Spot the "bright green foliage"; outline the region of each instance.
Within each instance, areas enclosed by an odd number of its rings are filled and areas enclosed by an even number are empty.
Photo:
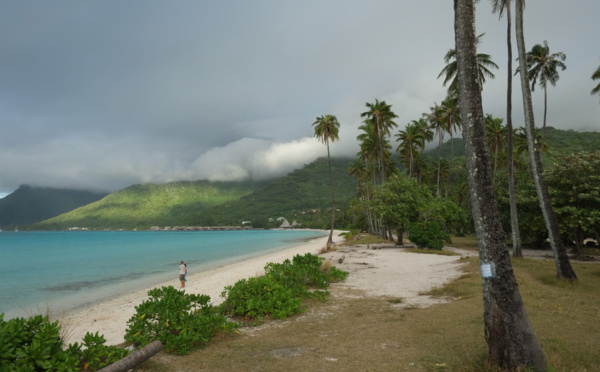
[[[16,318],[4,321],[4,314],[0,314],[0,371],[77,371],[84,369],[91,371],[95,371],[123,358],[128,352],[124,349],[120,349],[114,346],[104,346],[105,339],[97,333],[94,335],[87,333],[81,346],[77,343],[69,345],[63,349],[63,343],[59,336],[60,328],[57,321],[50,323],[47,316],[38,315],[28,318]]]
[[[275,319],[283,319],[303,311],[302,298],[315,298],[324,301],[328,292],[319,290],[309,291],[310,286],[322,289],[327,289],[330,282],[347,279],[348,273],[332,267],[326,272],[321,271],[322,258],[308,253],[304,256],[296,255],[291,263],[288,259],[281,264],[269,263],[265,266],[265,275],[237,281],[233,286],[227,286],[221,295],[226,299],[221,306],[223,310],[233,316],[247,317],[253,319],[260,319],[265,314]]]
[[[563,157],[546,174],[546,180],[552,200],[553,207],[558,219],[562,234],[574,240],[578,247],[583,247],[583,239],[594,236],[594,232],[600,232],[600,150],[593,153],[582,152]]]
[[[226,317],[218,313],[209,303],[210,297],[206,295],[187,294],[171,286],[151,289],[148,293],[150,298],[136,307],[136,314],[128,320],[128,328],[125,336],[125,340],[137,346],[144,346],[155,340],[160,340],[167,351],[186,355],[193,346],[207,343],[215,333],[222,330],[232,332],[238,325],[234,323],[228,323]]]
[[[435,220],[429,221],[421,221],[410,223],[408,227],[410,232],[410,240],[420,248],[427,248],[437,250],[443,249],[444,241],[448,238],[448,234],[444,231],[442,223]]]
[[[428,188],[417,184],[415,179],[401,175],[390,178],[387,183],[377,187],[373,197],[372,204],[375,211],[385,222],[398,227],[400,231],[408,230],[411,240],[420,248],[440,249],[447,236],[443,229],[438,229],[446,224],[449,228],[452,223],[465,220],[463,211],[454,203],[433,196]]]

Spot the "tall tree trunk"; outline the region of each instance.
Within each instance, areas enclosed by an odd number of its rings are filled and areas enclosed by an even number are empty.
[[[503,368],[507,368],[512,370],[529,366],[538,371],[545,371],[547,366],[545,357],[528,317],[519,292],[506,247],[505,236],[500,220],[494,195],[491,173],[491,160],[487,145],[480,89],[478,79],[476,53],[475,10],[473,0],[455,0],[455,30],[461,115],[463,119],[463,133],[467,166],[468,181],[471,197],[472,213],[478,241],[479,256],[482,267],[482,278],[484,313],[484,328],[491,361]],[[488,275],[488,267],[492,275]]]
[[[506,1],[507,31],[508,63],[507,96],[507,145],[508,149],[507,154],[507,161],[509,188],[509,199],[512,237],[512,245],[513,257],[523,257],[522,251],[520,234],[518,218],[516,196],[516,188],[514,170],[514,156],[513,137],[512,114],[512,61],[511,22],[511,1]]]
[[[441,128],[438,132],[439,139],[438,152],[438,163],[437,184],[437,189],[436,196],[440,196],[441,194],[441,149],[443,142],[443,134]]]
[[[544,176],[538,147],[536,146],[535,141],[536,136],[531,95],[527,73],[526,57],[523,27],[523,5],[522,0],[517,0],[516,11],[516,23],[518,54],[519,55],[521,86],[522,90],[526,132],[531,169],[543,217],[548,231],[550,243],[554,255],[558,277],[576,280],[577,277],[571,266],[566,250],[561,240],[557,220],[551,202]]]
[[[452,125],[450,128],[450,147],[451,145],[450,154],[450,158],[448,174],[446,188],[445,193],[445,197],[446,201],[448,199],[448,195],[449,185],[451,181],[451,176],[453,157],[453,140]]]
[[[327,141],[328,162],[329,170],[330,185],[331,193],[332,213],[331,228],[327,244],[328,249],[333,243],[332,239],[335,221],[335,212],[334,193],[332,176],[331,163],[330,157],[329,142]]]
[[[544,89],[544,116],[543,121],[542,136],[541,147],[540,156],[540,160],[543,160],[543,156],[545,140],[546,121],[547,117],[547,84],[546,75],[544,69],[542,70],[542,74]]]

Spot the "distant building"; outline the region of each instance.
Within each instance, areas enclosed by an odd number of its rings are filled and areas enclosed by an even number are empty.
[[[291,226],[287,219],[286,220],[284,217],[283,222],[280,226],[280,228],[291,228]]]

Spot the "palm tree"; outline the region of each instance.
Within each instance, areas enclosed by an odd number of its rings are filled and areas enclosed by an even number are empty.
[[[431,128],[437,132],[438,140],[438,157],[437,188],[436,195],[439,196],[441,195],[441,147],[443,143],[444,134],[445,132],[443,110],[441,106],[436,103],[430,108],[430,112],[423,114],[426,117],[430,124],[430,128]]]
[[[494,118],[490,113],[485,117],[486,127],[486,132],[487,142],[490,149],[494,151],[494,165],[492,177],[492,182],[495,188],[495,179],[497,172],[498,154],[499,150],[503,149],[505,144],[505,137],[507,128],[502,125],[502,118]]]
[[[476,68],[475,8],[474,0],[454,0],[455,14],[455,36],[458,67],[461,115],[463,119],[463,137],[465,141],[465,153],[474,224],[478,239],[479,255],[482,268],[495,267],[495,271],[490,276],[482,274],[485,337],[488,344],[490,359],[502,369],[515,370],[530,367],[537,371],[546,371],[547,364],[544,354],[527,315],[518,287],[506,248],[505,238],[493,192],[489,151],[485,143],[484,121],[481,96],[481,87],[479,83]]]
[[[509,199],[511,222],[512,241],[513,251],[513,257],[522,257],[521,242],[518,219],[516,196],[516,185],[514,171],[513,131],[512,118],[512,73],[513,69],[512,64],[513,56],[512,58],[511,13],[511,0],[490,0],[492,4],[492,9],[493,13],[499,13],[500,19],[506,10],[507,28],[507,112],[506,116],[507,126],[507,163],[509,190]]]
[[[535,123],[533,113],[533,109],[528,74],[521,73],[520,76],[524,110],[525,122],[530,163],[540,206],[548,232],[550,243],[554,256],[557,269],[557,276],[560,278],[565,278],[577,281],[577,277],[571,265],[565,248],[561,239],[557,219],[552,206],[548,190],[543,173],[542,165],[539,151],[535,145]],[[523,5],[522,0],[516,0],[516,28],[519,62],[519,67],[521,71],[525,71],[527,67],[523,26]]]
[[[424,118],[420,118],[415,124],[418,128],[418,129],[422,136],[425,144],[432,141],[435,135],[434,131],[431,128],[429,124]],[[423,163],[425,146],[423,146],[420,151],[419,156],[419,171],[418,184],[421,185],[422,175],[422,171],[424,167]]]
[[[366,105],[369,110],[365,112],[361,113],[361,117],[366,118],[365,123],[374,126],[375,136],[379,138],[383,144],[385,137],[391,135],[391,129],[397,127],[397,124],[392,120],[398,116],[391,111],[391,105],[386,104],[386,102],[376,99],[375,103],[366,103]],[[385,165],[383,162],[384,158],[383,147],[380,147],[379,160],[381,183],[385,183]]]
[[[538,76],[540,79],[539,84],[544,90],[544,113],[542,137],[542,144],[544,144],[547,113],[547,84],[549,83],[554,87],[559,79],[558,68],[565,70],[567,66],[562,62],[566,60],[566,55],[561,52],[550,54],[550,50],[547,41],[544,41],[544,46],[537,44],[526,54],[527,74],[528,78],[531,83],[531,91],[534,91]],[[517,74],[521,70],[519,66],[517,70]]]
[[[594,80],[600,79],[600,65],[593,74],[592,77],[593,81]],[[598,84],[593,90],[592,88],[591,94],[600,94],[600,83],[598,83]]]
[[[400,143],[397,148],[396,152],[403,154],[406,162],[408,163],[409,177],[413,177],[414,160],[417,150],[423,149],[425,146],[425,138],[419,127],[418,121],[414,120],[412,122],[407,124],[404,130],[400,130],[395,136]]]
[[[326,144],[327,148],[330,182],[332,209],[332,215],[331,228],[327,244],[328,249],[334,243],[332,239],[335,220],[335,209],[333,185],[330,156],[329,141],[334,142],[339,139],[339,127],[340,125],[335,115],[328,114],[316,118],[316,120],[312,125],[314,128],[314,136]]]
[[[446,65],[438,75],[438,79],[443,76],[445,76],[443,87],[450,82],[448,89],[449,93],[457,89],[458,86],[457,75],[456,49],[450,49],[444,57]],[[491,60],[491,56],[487,54],[479,53],[477,55],[477,60],[478,80],[481,90],[483,90],[483,85],[486,80],[486,76],[492,79],[496,77],[490,70],[490,68],[498,69],[498,66]],[[483,33],[476,38],[476,46],[480,43],[480,38],[485,34]]]
[[[444,130],[450,134],[450,155],[448,177],[446,185],[445,196],[446,200],[448,197],[448,191],[451,178],[451,171],[453,159],[453,133],[458,129],[460,129],[461,125],[460,111],[458,97],[458,90],[453,90],[442,103],[441,107],[443,111]]]

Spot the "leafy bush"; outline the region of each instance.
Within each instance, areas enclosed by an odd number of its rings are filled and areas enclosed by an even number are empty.
[[[426,248],[438,250],[443,249],[444,241],[449,237],[444,230],[442,224],[438,221],[430,220],[428,221],[422,221],[409,224],[409,230],[410,234],[409,239],[420,248]]]
[[[238,316],[259,319],[264,315],[269,315],[275,319],[283,319],[293,314],[296,314],[302,311],[302,298],[294,295],[294,289],[286,287],[280,283],[272,276],[260,276],[247,279],[241,279],[232,286],[227,286],[223,292],[222,296],[226,297],[226,301],[221,305],[223,310],[233,316]]]
[[[181,354],[187,354],[192,346],[207,343],[215,333],[222,330],[227,331],[232,331],[237,328],[237,324],[228,322],[225,316],[217,313],[217,309],[209,305],[210,297],[206,295],[187,294],[171,286],[151,289],[148,293],[150,298],[135,307],[137,313],[128,320],[128,328],[125,336],[125,340],[137,346],[144,346],[155,340],[161,340],[166,350]]]
[[[83,369],[93,371],[104,367],[122,358],[128,354],[127,350],[118,348],[114,346],[104,346],[105,339],[97,333],[93,335],[87,332],[82,345],[75,343],[63,348],[63,343],[59,336],[60,328],[58,321],[51,323],[47,316],[38,315],[28,318],[16,318],[4,321],[4,314],[0,314],[0,371],[77,371]]]
[[[331,266],[327,271],[321,271],[322,258],[307,253],[305,256],[297,255],[293,258],[293,263],[289,259],[280,264],[268,263],[265,267],[265,276],[239,280],[232,286],[227,286],[221,295],[226,299],[221,306],[223,311],[231,315],[259,319],[266,314],[275,319],[283,319],[289,316],[303,311],[302,298],[313,298],[325,301],[328,291],[317,290],[309,291],[310,286],[322,289],[327,289],[330,282],[347,279],[348,273]]]

